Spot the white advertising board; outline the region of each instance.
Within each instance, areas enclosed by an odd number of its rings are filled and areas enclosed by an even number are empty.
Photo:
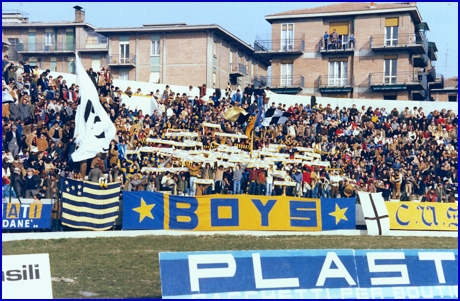
[[[2,256],[2,299],[53,299],[52,291],[51,276],[50,269],[49,254],[29,254],[25,255],[12,255]]]

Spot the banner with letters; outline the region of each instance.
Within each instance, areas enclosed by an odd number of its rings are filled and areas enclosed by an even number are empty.
[[[355,207],[356,198],[334,199],[306,199],[282,196],[273,197],[242,195],[235,196],[229,195],[219,195],[192,197],[177,196],[151,192],[143,191],[139,192],[123,192],[123,220],[122,229],[127,230],[167,230],[171,229],[184,230],[219,231],[233,230],[238,231],[244,230],[263,231],[315,231],[345,229],[355,229],[356,220]]]
[[[51,227],[51,222],[52,206],[54,205],[48,204],[30,204],[10,203],[2,204],[2,230],[25,229],[47,229]]]
[[[21,255],[2,255],[2,299],[53,299],[49,254],[23,254]]]
[[[409,298],[422,299],[445,298],[458,299],[458,250],[278,250],[276,251],[232,251],[160,253],[160,275],[163,299],[177,298],[184,299],[230,299],[234,298],[245,299],[318,299],[400,299]]]
[[[429,203],[399,202],[386,202],[386,205],[390,219],[390,229],[395,230],[431,230],[454,231],[458,231],[458,204],[454,203]]]

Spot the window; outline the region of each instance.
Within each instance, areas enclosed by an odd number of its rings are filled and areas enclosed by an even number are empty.
[[[129,63],[129,42],[120,42],[120,54],[119,61],[120,59],[120,64],[125,64]]]
[[[280,85],[283,86],[292,86],[292,80],[293,68],[293,64],[291,63],[282,63],[281,66],[281,78]]]
[[[345,61],[336,61],[334,62],[329,62],[328,87],[329,86],[345,86],[347,85],[348,73],[348,63]]]
[[[56,57],[51,57],[50,60],[50,71],[55,72],[57,71],[57,65],[56,67],[57,59]]]
[[[451,102],[457,102],[457,95],[448,95],[448,101]]]
[[[328,48],[330,49],[336,47],[346,49],[348,44],[349,28],[349,22],[332,22],[330,23],[329,24],[329,35],[331,35],[331,37],[329,37],[330,41],[327,42],[332,45]],[[333,34],[334,30],[336,31],[338,40],[335,42],[338,44],[333,44],[332,38],[332,32]]]
[[[119,78],[121,80],[129,80],[129,71],[125,69],[120,69]]]
[[[294,24],[290,23],[290,24],[285,23],[287,24],[281,24],[281,50],[293,50],[294,44]]]
[[[52,32],[46,32],[45,35],[45,45],[53,45],[53,37]]]
[[[21,44],[19,44],[19,39],[17,38],[8,38],[8,42],[11,44],[8,48],[8,56],[11,61],[18,61],[18,50],[23,50],[24,46],[21,42]]]
[[[108,39],[107,37],[97,33],[93,31],[87,31],[86,34],[86,44],[89,45],[107,44],[108,43]]]
[[[91,66],[96,72],[101,69],[101,59],[100,55],[92,55],[92,64]]]
[[[397,94],[387,94],[389,95],[384,95],[383,98],[385,100],[397,100]]]
[[[151,43],[151,56],[159,56],[160,54],[160,41],[158,40],[152,40]]]
[[[397,79],[397,59],[385,59],[384,62],[384,84],[395,84]]]
[[[398,44],[398,36],[399,18],[395,17],[397,18],[386,18],[385,21],[385,45],[388,46],[397,46]]]

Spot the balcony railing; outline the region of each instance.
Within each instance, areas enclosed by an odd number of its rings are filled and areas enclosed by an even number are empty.
[[[282,53],[303,52],[305,49],[305,41],[301,39],[295,39],[291,40],[256,40],[254,43],[254,49],[256,53]]]
[[[265,86],[268,84],[268,80],[267,76],[266,76],[259,75],[255,76],[253,80],[255,88],[256,87],[260,86],[258,85]]]
[[[74,52],[75,50],[75,44],[73,43],[58,43],[54,44],[38,43],[18,43],[16,47],[17,51],[21,53],[45,53],[68,52]]]
[[[413,33],[411,34],[400,34],[396,36],[388,37],[388,35],[374,35],[369,38],[369,46],[374,50],[393,49],[409,47],[415,47],[419,46],[423,51],[420,53],[427,53],[428,49],[428,41],[424,33]]]
[[[444,87],[444,76],[441,74],[437,74],[435,79],[434,82],[430,83],[430,88],[433,89],[443,89]]]
[[[136,57],[135,55],[125,56],[121,56],[118,54],[114,54],[109,56],[108,65],[113,66],[134,66],[136,63]]]
[[[354,83],[354,76],[345,77],[341,77],[325,75],[322,75],[318,77],[318,82],[317,80],[318,87],[352,87]]]
[[[304,86],[304,77],[302,76],[273,76],[267,78],[268,84],[268,86],[273,87],[299,87],[303,88]]]
[[[241,76],[245,76],[247,73],[247,69],[245,65],[244,64],[234,63],[235,64],[230,64],[230,74],[232,75]]]
[[[427,78],[426,73],[419,72],[403,71],[396,74],[388,75],[382,72],[370,73],[368,79],[369,86],[380,87],[387,87],[390,91],[392,86],[396,88],[405,89],[420,89],[427,90],[428,86]]]

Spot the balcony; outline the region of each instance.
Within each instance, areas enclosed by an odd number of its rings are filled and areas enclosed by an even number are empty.
[[[414,33],[412,34],[401,34],[391,38],[387,38],[387,35],[375,35],[370,37],[369,42],[369,46],[372,50],[376,51],[399,50],[408,50],[416,54],[426,54],[428,51],[428,43],[427,39],[423,33]]]
[[[399,72],[395,75],[386,75],[382,72],[370,73],[368,77],[368,84],[372,87],[373,91],[387,91],[410,90],[415,91],[420,90],[427,91],[428,85],[426,73],[420,73],[409,71],[402,71],[404,72]]]
[[[241,64],[230,64],[230,76],[233,77],[239,77],[246,76],[247,73],[247,69],[245,65]]]
[[[429,85],[430,89],[443,89],[444,87],[444,76],[441,74],[437,74],[435,79],[434,81],[429,83]]]
[[[108,39],[107,37],[97,33],[95,32],[89,31],[87,32],[86,33],[86,37],[84,45],[79,49],[78,50],[83,52],[102,51],[108,51]]]
[[[270,90],[276,93],[281,94],[296,94],[301,91],[304,87],[304,76],[273,76],[267,78],[268,86],[270,86]]]
[[[118,54],[109,55],[108,66],[115,67],[135,67],[136,61],[136,57],[135,55],[131,55],[127,57],[123,57]]]
[[[436,52],[438,52],[438,50],[436,44],[437,43],[432,42],[428,42],[428,57],[429,57],[431,61],[437,61],[437,56]]]
[[[254,87],[265,86],[267,86],[268,82],[268,80],[266,76],[265,76],[258,75],[253,78]]]
[[[328,43],[327,48],[324,43],[324,39],[322,38],[321,38],[318,43],[316,49],[318,51],[322,54],[324,55],[343,54],[353,54],[355,49],[355,45],[350,44],[350,41],[346,41],[342,43]]]
[[[75,44],[73,43],[64,43],[50,44],[50,45],[43,43],[18,43],[16,47],[18,53],[68,53],[75,52]]]
[[[352,75],[348,77],[339,77],[326,75],[322,75],[318,77],[317,86],[321,93],[348,93],[352,90],[354,82],[354,76]]]
[[[426,54],[417,54],[413,55],[413,66],[416,67],[423,68],[428,66],[428,55]]]
[[[305,41],[302,39],[295,39],[291,40],[256,40],[254,43],[254,47],[255,53],[260,55],[266,59],[270,59],[274,57],[289,55],[302,55],[305,49]]]

